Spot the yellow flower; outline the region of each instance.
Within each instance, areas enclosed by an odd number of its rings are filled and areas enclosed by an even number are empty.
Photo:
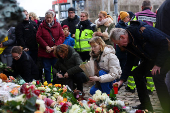
[[[102,108],[98,107],[97,106],[96,111],[97,111],[101,113],[102,112]]]
[[[61,87],[61,84],[56,84],[53,86],[57,87]]]
[[[61,89],[60,87],[59,91],[63,90]]]
[[[43,86],[47,86],[48,84],[46,80],[43,84],[45,85]]]
[[[51,83],[47,86],[52,86],[52,83]]]

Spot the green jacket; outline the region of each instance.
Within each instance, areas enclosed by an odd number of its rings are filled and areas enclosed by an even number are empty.
[[[105,25],[101,25],[96,29],[99,29],[100,28],[102,33],[105,32],[105,31],[107,27]],[[113,28],[115,28],[114,22],[113,24],[112,22],[108,28],[107,32],[109,33],[107,34],[110,34],[110,30]],[[107,45],[112,45],[110,41],[109,40],[109,39],[105,40],[104,40]],[[103,37],[102,38],[103,40]]]
[[[53,73],[54,75],[59,72],[61,71],[62,74],[65,74],[67,72],[69,76],[71,76],[77,73],[82,72],[82,70],[79,66],[82,62],[82,61],[79,55],[72,47],[68,46],[68,53],[67,57],[63,59],[59,57],[56,63],[53,68]]]

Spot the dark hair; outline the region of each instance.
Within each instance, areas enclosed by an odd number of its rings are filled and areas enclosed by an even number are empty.
[[[24,49],[20,46],[13,46],[12,50],[11,48],[11,53],[16,53],[21,54],[23,50]]]
[[[68,12],[71,11],[75,12],[75,8],[71,7],[68,9]]]
[[[68,54],[68,46],[64,44],[62,44],[58,45],[58,46],[54,48],[54,54],[57,58],[61,57],[59,55],[59,53],[63,53],[65,58]]]
[[[142,4],[143,7],[151,7],[151,3],[150,0],[144,0]]]

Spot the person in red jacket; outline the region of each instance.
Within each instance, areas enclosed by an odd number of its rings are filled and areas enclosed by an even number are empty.
[[[54,21],[55,12],[48,10],[45,14],[45,19],[40,25],[37,32],[36,38],[39,45],[38,52],[38,57],[41,57],[42,59],[43,64],[44,68],[45,76],[45,80],[49,83],[51,83],[51,66],[53,67],[57,60],[54,55],[53,53],[54,47],[63,43],[65,39],[63,31],[61,26],[58,22]]]

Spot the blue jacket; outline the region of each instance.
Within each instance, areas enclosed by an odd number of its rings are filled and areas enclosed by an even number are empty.
[[[68,46],[74,47],[75,43],[75,40],[71,37],[71,33],[68,37],[65,38],[67,39],[65,39],[63,44],[70,45]]]
[[[120,20],[115,27],[117,28],[121,28],[126,29],[127,27],[127,26],[124,21]]]
[[[127,55],[127,59],[122,75],[120,79],[126,81],[131,71],[135,57],[139,57],[142,60],[149,60],[154,61],[155,65],[162,67],[166,61],[170,54],[170,53],[168,50],[168,40],[170,40],[170,36],[167,35],[161,31],[143,22],[137,22],[138,21],[131,23],[131,25],[125,30],[128,32],[129,38],[129,43],[126,48],[125,46],[124,48],[128,51]],[[144,30],[139,29],[143,26]]]

